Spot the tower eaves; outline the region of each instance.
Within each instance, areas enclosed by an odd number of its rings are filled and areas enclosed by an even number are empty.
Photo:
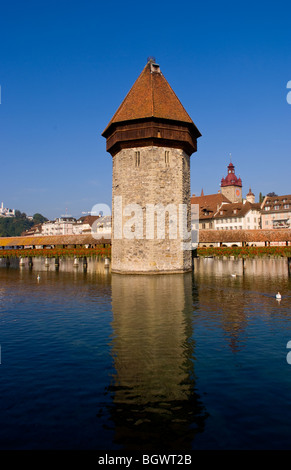
[[[184,149],[187,154],[190,155],[197,150],[197,139],[201,134],[187,112],[161,72],[159,65],[151,58],[150,59],[126,96],[101,135],[106,138],[106,143],[107,151],[113,156],[122,148],[137,147],[147,145],[169,146],[176,148]]]
[[[176,95],[161,72],[160,67],[154,60],[150,59],[147,63],[140,75],[128,93],[105,129],[102,134],[105,137],[110,126],[114,124],[124,122],[150,118],[162,119],[176,121],[189,125],[195,128],[197,138],[201,135],[194,123]]]

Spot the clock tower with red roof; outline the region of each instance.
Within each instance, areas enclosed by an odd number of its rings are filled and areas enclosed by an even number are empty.
[[[228,166],[228,172],[226,177],[221,179],[221,193],[232,202],[242,202],[242,181],[240,177],[238,179],[235,173],[235,168],[232,162],[230,162]]]

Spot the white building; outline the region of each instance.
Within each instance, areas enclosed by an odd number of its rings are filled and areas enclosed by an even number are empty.
[[[61,217],[59,218],[58,218],[53,221],[48,221],[43,223],[42,226],[42,235],[46,236],[49,235],[66,235],[77,234],[74,230],[76,223],[76,219],[71,217]],[[81,232],[76,232],[79,233]]]
[[[0,217],[15,217],[15,209],[12,209],[4,208],[4,204],[2,201],[0,209]]]
[[[95,230],[94,229],[94,225],[96,221],[100,219],[100,216],[96,216],[88,215],[82,217],[76,221],[76,224],[74,228],[74,233],[77,234],[81,234],[90,233]]]
[[[108,238],[111,237],[111,227],[112,217],[110,216],[101,216],[93,223],[92,228],[92,232],[95,233],[99,234],[100,236],[104,236],[104,238]]]
[[[41,235],[45,236],[68,235],[92,234],[96,233],[102,237],[107,238],[111,236],[111,216],[97,216],[87,215],[77,220],[73,217],[65,216],[58,218],[53,221],[49,221],[36,225],[30,229],[23,233],[23,235],[32,235],[37,236]]]
[[[285,195],[281,196],[266,196],[262,204],[262,229],[287,229],[291,228],[291,195]]]
[[[219,230],[256,230],[261,228],[261,207],[260,203],[254,203],[255,197],[250,188],[250,190],[243,202],[227,203],[223,202],[213,217],[213,228]]]

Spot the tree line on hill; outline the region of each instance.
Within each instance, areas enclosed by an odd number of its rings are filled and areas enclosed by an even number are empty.
[[[0,217],[0,237],[20,236],[22,232],[26,231],[33,226],[44,222],[48,220],[46,217],[39,213],[34,214],[32,219],[28,218],[26,214],[16,209],[15,213],[15,217]]]

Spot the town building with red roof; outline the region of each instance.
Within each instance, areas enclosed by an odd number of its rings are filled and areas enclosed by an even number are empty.
[[[291,229],[291,195],[284,195],[282,196],[266,196],[263,201],[261,208],[262,226],[263,229]]]
[[[236,176],[235,171],[235,167],[231,161],[227,168],[227,176],[221,180],[220,190],[216,194],[204,195],[203,190],[198,198],[193,195],[191,199],[191,204],[199,204],[199,229],[232,230],[256,230],[261,228],[261,207],[260,203],[255,203],[255,196],[250,187],[245,199],[242,196],[242,182],[241,178]]]

